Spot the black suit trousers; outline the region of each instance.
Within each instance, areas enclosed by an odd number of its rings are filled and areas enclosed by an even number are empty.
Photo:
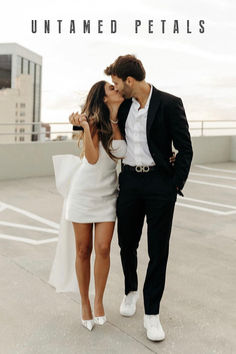
[[[120,248],[121,261],[125,279],[125,294],[138,289],[137,265],[137,251],[142,232],[145,215],[146,216],[149,260],[143,291],[145,314],[159,314],[160,303],[164,289],[167,262],[168,258],[170,236],[173,216],[177,193],[172,177],[157,170],[146,173],[139,173],[131,171],[124,171],[119,174],[119,192],[117,201],[118,235],[118,240]]]

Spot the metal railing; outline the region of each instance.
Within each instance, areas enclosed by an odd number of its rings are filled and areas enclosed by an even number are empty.
[[[72,125],[68,122],[20,122],[16,123],[0,123],[0,144],[1,142],[1,136],[16,136],[22,137],[29,136],[37,136],[37,139],[34,141],[42,141],[41,136],[44,136],[44,140],[63,140],[62,138],[69,140],[73,138],[73,136],[79,133],[77,130],[72,130]],[[236,135],[236,120],[188,120],[191,135],[193,136],[232,135]],[[16,129],[18,127],[25,127],[31,126],[30,132],[26,131],[21,132],[17,131],[13,131],[3,132],[1,128],[5,126],[12,126]],[[64,129],[60,130],[56,129],[55,132],[52,128],[52,126],[60,126],[64,126],[68,125],[68,129]],[[50,130],[46,130],[45,125],[50,127]]]
[[[78,132],[74,131],[70,123],[64,122],[20,122],[16,123],[0,123],[0,143],[3,143],[1,137],[11,136],[16,137],[23,138],[31,136],[32,140],[28,138],[26,142],[37,142],[61,140],[69,140],[73,138],[73,135],[78,134]],[[56,130],[52,129],[52,126],[64,126],[66,125],[70,127],[70,128],[66,130],[64,128],[60,130]],[[18,130],[14,131],[2,131],[4,126],[8,126],[13,127]],[[14,143],[13,138],[9,138],[9,144],[10,142]],[[20,131],[17,129],[21,129],[24,128],[28,131]],[[8,143],[5,138],[4,143]],[[17,142],[22,142],[22,140],[17,140]],[[47,126],[49,126],[49,130],[46,129]]]
[[[62,122],[52,122],[48,123],[42,122],[35,122],[27,123],[24,122],[20,123],[0,123],[0,127],[3,126],[15,126],[13,127],[20,126],[20,127],[27,126],[38,126],[41,128],[39,129],[46,128],[41,125],[45,124],[50,126],[53,125],[70,125],[70,123]],[[44,130],[44,131],[33,132],[33,131],[29,133],[21,132],[23,133],[10,132],[6,132],[2,133],[0,130],[0,135],[37,135],[44,134],[44,135],[49,133],[52,134],[58,134],[74,132],[72,130],[70,131],[52,131],[48,132]]]
[[[206,136],[213,135],[212,132],[215,135],[236,135],[236,120],[191,120],[190,119],[189,124],[190,131],[193,136],[196,131],[196,136]]]

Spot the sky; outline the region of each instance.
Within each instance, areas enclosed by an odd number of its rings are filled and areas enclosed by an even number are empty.
[[[70,113],[78,110],[91,86],[98,80],[111,80],[103,74],[104,69],[120,55],[135,54],[143,63],[147,73],[146,80],[161,90],[169,92],[182,98],[189,120],[229,120],[236,119],[236,43],[236,3],[232,0],[164,0],[148,0],[110,1],[106,0],[92,1],[69,0],[65,1],[26,0],[16,1],[8,0],[0,14],[0,43],[15,42],[43,56],[42,87],[42,110],[41,119],[46,122],[59,121],[67,121]],[[82,34],[82,20],[91,20],[91,34]],[[43,20],[50,20],[51,34],[43,33]],[[117,33],[110,34],[110,20],[117,20]],[[37,33],[31,33],[31,20],[37,20],[38,28]],[[199,33],[199,20],[205,20],[205,33]],[[69,34],[70,20],[75,20],[75,34]],[[103,20],[103,34],[97,33],[98,20]],[[174,19],[179,21],[179,34],[173,32]],[[57,19],[62,20],[62,33],[58,34]],[[165,20],[166,32],[161,34],[161,20]],[[148,20],[153,20],[152,33],[148,33]],[[135,20],[141,21],[137,35],[135,31]],[[192,33],[186,33],[187,19]]]

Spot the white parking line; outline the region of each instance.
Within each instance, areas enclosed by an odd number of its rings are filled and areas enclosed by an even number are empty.
[[[51,233],[58,234],[59,226],[60,225],[56,223],[47,219],[25,210],[11,205],[3,202],[0,202],[0,211],[6,210],[7,209],[12,210],[20,214],[47,225],[48,226],[52,227],[52,229],[29,225],[24,224],[12,223],[4,221],[0,221],[0,225],[11,227],[15,227],[19,228],[24,229],[39,231],[46,233]],[[15,241],[27,243],[33,245],[39,245],[53,242],[57,242],[58,238],[58,237],[40,240],[36,240],[29,238],[22,237],[6,234],[0,233],[0,239],[3,239]]]
[[[28,217],[32,219],[47,225],[52,227],[53,228],[58,229],[59,227],[60,226],[56,223],[45,218],[39,216],[33,213],[17,207],[11,205],[6,203],[0,202],[0,207],[5,207],[5,209],[9,209],[19,213]]]
[[[1,212],[7,208],[5,206],[0,204],[0,212]]]
[[[209,167],[202,165],[193,165],[196,167],[208,170],[216,171],[221,172],[231,173],[236,174],[236,170],[231,170],[225,169],[215,168]]]
[[[229,215],[236,214],[236,211],[230,211],[226,212],[213,209],[201,207],[189,204],[186,204],[177,202],[176,205],[184,207],[193,209],[202,211],[207,212],[218,215],[225,215],[223,216]]]
[[[231,209],[235,209],[236,211],[236,206],[231,205],[227,204],[225,204],[213,202],[208,201],[199,199],[192,198],[186,197],[184,197],[184,200],[187,200],[197,202],[199,203],[211,205],[218,206]]]
[[[188,182],[200,184],[214,186],[221,188],[231,189],[236,190],[236,187],[223,184],[212,183],[203,181],[196,180],[190,179],[188,179]]]
[[[26,243],[33,245],[39,245],[49,243],[56,242],[58,241],[58,237],[54,238],[47,239],[41,240],[35,240],[23,237],[17,237],[12,235],[4,234],[0,234],[0,239],[4,239],[16,241]]]
[[[52,229],[43,228],[29,225],[23,224],[11,223],[3,221],[0,221],[0,225],[12,227],[16,228],[20,228],[25,229],[39,231],[47,233],[53,233],[57,234],[58,232],[58,230]]]
[[[236,177],[232,177],[224,176],[209,174],[200,173],[190,172],[190,175],[200,176],[207,177],[216,178],[223,179],[232,180],[236,181]]]
[[[191,204],[178,202],[176,204],[183,207],[190,208],[211,213],[218,215],[229,215],[236,214],[236,206],[225,204],[212,202],[203,200],[185,197],[184,200],[197,202],[198,203],[221,207],[231,209],[230,211],[224,211],[207,208]],[[202,181],[200,180],[195,180],[190,178],[189,177],[188,182],[193,183],[211,186],[221,188],[236,190],[236,186],[231,186],[226,184],[222,184]],[[190,175],[195,176],[207,177],[214,178],[224,179],[234,181],[236,180],[236,178],[226,176],[210,174],[191,172]],[[194,166],[203,169],[212,171],[216,171],[226,173],[236,174],[236,170],[232,170],[216,168],[209,167],[202,165],[196,165]]]
[[[189,208],[193,209],[210,213],[217,215],[227,216],[228,215],[236,214],[236,206],[225,204],[212,202],[199,199],[184,197],[184,200],[186,200],[208,205],[224,207],[225,208],[232,209],[234,210],[227,211],[223,211],[215,209],[208,208],[202,207],[195,205],[186,203],[176,202],[176,205],[183,207]],[[179,197],[178,200],[180,199]]]

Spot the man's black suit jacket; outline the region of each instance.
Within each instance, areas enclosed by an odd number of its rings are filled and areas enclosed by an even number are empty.
[[[146,129],[147,141],[151,155],[155,163],[163,172],[173,176],[173,182],[179,190],[178,194],[183,195],[181,192],[187,179],[189,172],[192,159],[193,153],[188,123],[186,117],[184,107],[181,99],[175,96],[159,90],[153,86],[153,90],[149,105]],[[119,126],[122,135],[125,139],[125,125],[132,102],[132,98],[131,98],[124,101],[121,105],[118,112]],[[173,168],[169,160],[170,156],[172,156],[172,141],[176,150],[178,150],[175,163]]]

